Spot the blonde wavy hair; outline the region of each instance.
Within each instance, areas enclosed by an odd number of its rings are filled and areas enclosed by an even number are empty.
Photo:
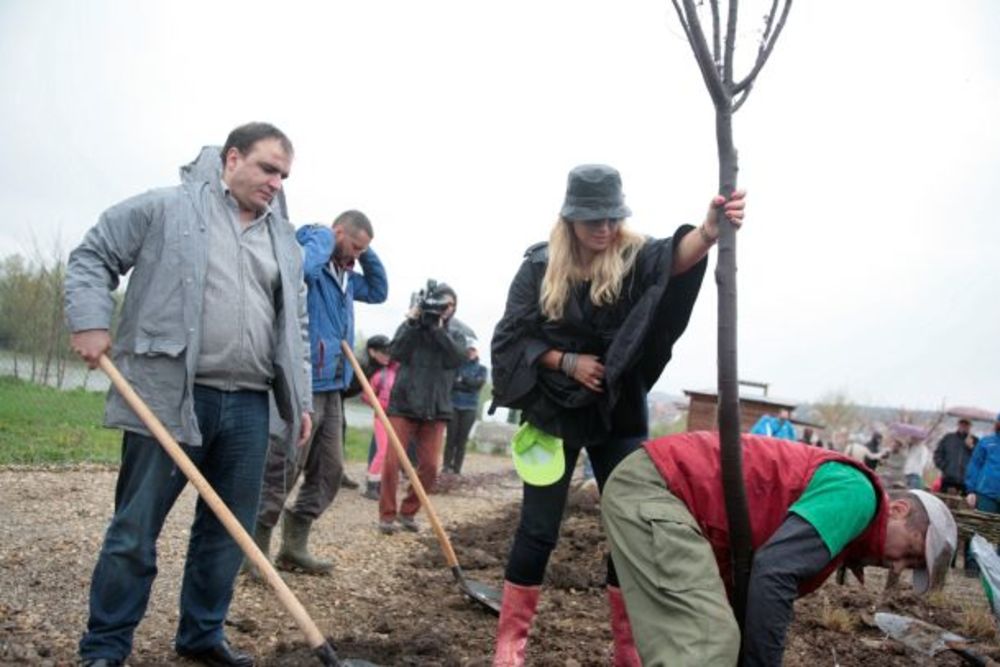
[[[609,305],[619,298],[624,277],[633,266],[639,250],[645,242],[645,238],[627,228],[623,219],[619,224],[616,235],[610,247],[596,255],[588,265],[584,265],[579,242],[574,233],[571,221],[560,218],[550,233],[547,267],[540,288],[540,308],[546,318],[553,321],[562,319],[572,289],[576,284],[587,281],[591,282],[589,293],[591,302],[596,306]]]

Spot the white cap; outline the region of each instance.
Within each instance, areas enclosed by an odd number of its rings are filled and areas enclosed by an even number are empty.
[[[943,582],[957,547],[957,528],[954,518],[945,503],[932,494],[919,490],[909,491],[919,499],[930,519],[925,540],[925,567],[913,570],[913,586],[917,593],[925,593],[930,587],[932,582]]]

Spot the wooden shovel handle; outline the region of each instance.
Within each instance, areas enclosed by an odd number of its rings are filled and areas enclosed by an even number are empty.
[[[377,417],[383,425],[400,462],[408,475],[410,483],[427,512],[429,520],[438,539],[448,565],[453,568],[458,567],[458,560],[450,541],[408,457],[405,449],[379,402],[377,397],[354,354],[347,342],[342,340],[341,347],[352,366],[364,393],[372,407]]]
[[[962,659],[964,664],[970,665],[974,667],[997,667],[998,663],[986,656],[982,655],[971,649],[963,642],[956,642],[950,641],[945,643],[948,648],[958,654]]]
[[[304,633],[311,648],[317,649],[327,644],[326,640],[304,608],[245,529],[204,477],[174,438],[139,396],[106,355],[102,355],[99,360],[100,367],[108,376],[116,389],[195,488],[248,558],[263,576]]]

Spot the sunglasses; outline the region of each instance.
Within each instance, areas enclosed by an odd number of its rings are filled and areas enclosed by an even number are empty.
[[[601,229],[606,225],[610,230],[614,230],[621,224],[622,220],[621,218],[604,218],[606,219],[587,220],[577,221],[584,225],[589,231],[596,231]]]

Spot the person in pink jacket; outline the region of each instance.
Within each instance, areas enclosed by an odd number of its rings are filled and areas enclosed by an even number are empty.
[[[372,365],[381,366],[370,376],[370,383],[378,401],[383,410],[387,409],[392,388],[396,379],[399,363],[390,359],[387,348],[369,347],[369,354]],[[373,425],[375,449],[374,454],[370,459],[367,475],[365,496],[374,499],[379,498],[382,469],[388,445],[388,435],[382,422],[376,417]],[[362,394],[362,398],[366,403],[370,402],[367,395]]]

